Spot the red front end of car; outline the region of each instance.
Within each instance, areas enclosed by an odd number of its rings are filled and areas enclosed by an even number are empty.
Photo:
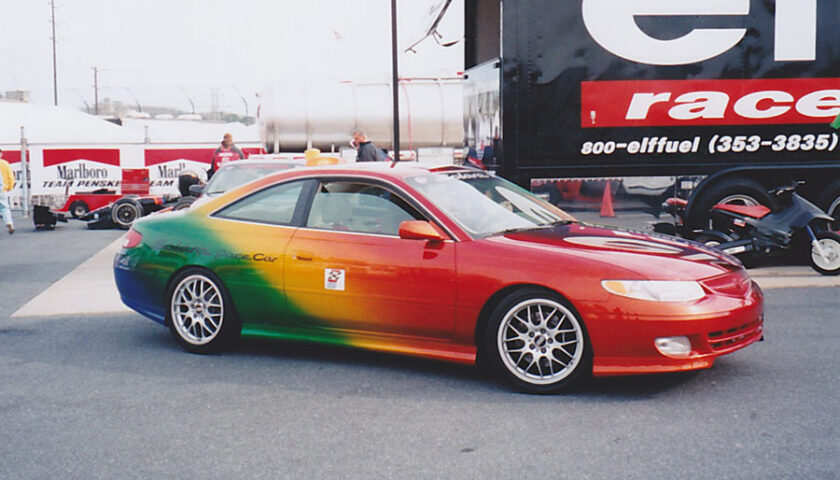
[[[675,240],[669,244],[653,243],[646,234],[621,232],[585,225],[570,225],[549,231],[488,238],[460,245],[458,253],[460,317],[482,316],[493,301],[484,292],[513,290],[525,286],[533,286],[558,293],[568,300],[583,320],[592,350],[592,373],[597,376],[654,373],[684,371],[711,367],[717,357],[736,351],[763,338],[763,293],[737,261],[697,245]],[[670,299],[662,301],[632,298],[612,293],[604,287],[604,282],[617,279],[632,281],[662,283],[675,279],[699,285],[698,298],[685,301]],[[469,322],[465,322],[460,332],[464,337],[481,334],[481,325],[473,332],[469,332]],[[490,265],[481,259],[496,258]]]
[[[763,335],[763,295],[758,285],[747,278],[744,271],[721,275],[735,282],[746,279],[740,296],[732,296],[708,289],[704,298],[688,305],[657,305],[653,308],[643,308],[639,300],[625,299],[610,303],[609,307],[597,306],[588,312],[590,323],[590,334],[596,349],[593,364],[593,375],[608,375],[669,372],[706,368],[711,367],[717,357],[733,352],[761,339]],[[668,351],[668,342],[684,342],[686,347],[677,352]]]

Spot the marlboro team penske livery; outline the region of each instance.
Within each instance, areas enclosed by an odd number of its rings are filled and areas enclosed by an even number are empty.
[[[763,330],[763,296],[737,260],[694,243],[584,224],[519,187],[483,171],[453,167],[428,168],[412,164],[379,164],[336,166],[286,171],[257,180],[191,209],[143,218],[132,227],[114,262],[116,281],[124,304],[169,328],[180,345],[193,352],[215,352],[242,335],[338,344],[470,364],[479,359],[522,391],[545,393],[558,391],[584,376],[684,371],[711,367],[716,358],[760,340]]]

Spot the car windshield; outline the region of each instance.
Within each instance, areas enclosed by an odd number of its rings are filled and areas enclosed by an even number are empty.
[[[244,184],[275,172],[292,168],[292,165],[281,163],[271,164],[231,165],[221,169],[214,174],[204,190],[207,195],[218,195]]]
[[[470,234],[479,237],[512,231],[532,229],[571,222],[575,219],[563,211],[516,185],[495,176],[482,172],[461,172],[434,173],[412,177],[405,180],[440,208]]]

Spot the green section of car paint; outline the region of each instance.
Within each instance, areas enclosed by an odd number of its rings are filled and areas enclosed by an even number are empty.
[[[298,341],[314,342],[334,345],[347,346],[351,345],[349,339],[345,336],[333,331],[327,330],[313,330],[288,328],[284,329],[280,328],[261,327],[253,325],[244,325],[241,332],[243,336]]]
[[[219,277],[233,300],[235,310],[243,324],[242,335],[310,341],[342,345],[349,344],[348,339],[325,324],[309,316],[286,298],[282,284],[272,284],[271,277],[282,279],[283,257],[239,251],[238,246],[222,241],[202,219],[186,214],[177,219],[172,218],[165,221],[147,221],[138,229],[144,236],[144,245],[130,252],[142,266],[142,277],[147,279],[147,287],[152,295],[159,295],[168,304],[166,288],[175,273],[187,267],[199,267],[208,269]],[[307,323],[306,328],[297,319],[304,319]],[[276,261],[266,261],[265,257],[274,258]]]

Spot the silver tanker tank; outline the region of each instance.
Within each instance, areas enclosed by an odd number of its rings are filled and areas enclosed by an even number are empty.
[[[326,151],[334,151],[348,145],[352,131],[356,128],[365,128],[368,138],[381,148],[391,149],[393,137],[392,109],[392,91],[390,83],[334,82],[315,82],[291,84],[277,84],[263,90],[260,94],[259,122],[262,140],[268,153],[299,151],[314,147]],[[463,78],[403,79],[400,83],[400,150],[415,150],[422,147],[462,147],[464,142],[463,111]]]

